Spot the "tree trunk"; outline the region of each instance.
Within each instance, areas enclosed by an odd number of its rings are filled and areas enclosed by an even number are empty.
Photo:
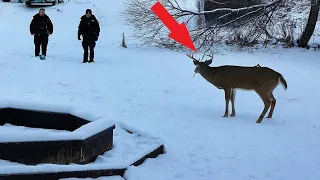
[[[307,47],[307,45],[314,31],[318,17],[320,2],[320,0],[311,0],[311,6],[307,23],[303,32],[299,39],[297,40],[298,46],[299,47],[303,47],[303,48]]]

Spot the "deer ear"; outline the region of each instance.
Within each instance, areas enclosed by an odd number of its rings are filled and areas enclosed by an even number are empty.
[[[208,60],[203,63],[206,65],[210,65],[212,62],[212,60]]]

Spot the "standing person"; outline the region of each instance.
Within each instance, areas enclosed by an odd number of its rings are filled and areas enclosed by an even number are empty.
[[[53,32],[53,26],[52,22],[49,17],[45,14],[45,9],[41,8],[37,14],[33,16],[33,18],[30,24],[30,32],[34,37],[35,52],[35,56],[38,57],[40,53],[40,45],[41,47],[41,48],[43,59],[45,58],[47,52],[47,48],[49,37]]]
[[[78,27],[78,40],[82,40],[80,38],[81,34],[83,38],[82,41],[82,46],[84,51],[83,58],[83,63],[89,62],[88,61],[88,51],[90,48],[90,58],[89,63],[94,62],[94,49],[96,45],[96,42],[98,39],[100,31],[100,28],[98,20],[96,18],[92,13],[91,9],[87,9],[86,12],[87,13],[80,18],[81,20]]]

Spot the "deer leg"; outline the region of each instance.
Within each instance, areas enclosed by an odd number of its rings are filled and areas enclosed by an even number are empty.
[[[262,92],[257,92],[261,98],[263,102],[265,107],[264,108],[260,116],[256,122],[257,123],[261,123],[261,122],[269,108],[271,103],[269,97],[268,93]]]
[[[224,116],[222,117],[228,117],[228,108],[231,95],[231,89],[224,89],[225,93],[225,103],[226,103]]]
[[[234,102],[235,104],[235,99],[236,91],[237,90],[233,89],[231,91],[231,99],[232,109],[232,113],[230,115],[231,117],[235,116],[236,112],[235,111],[235,106]]]
[[[267,117],[268,118],[272,118],[273,112],[276,104],[276,100],[273,95],[272,92],[269,94],[269,98],[271,102],[271,104],[270,111]]]

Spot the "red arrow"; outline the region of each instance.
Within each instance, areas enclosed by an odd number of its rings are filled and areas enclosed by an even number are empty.
[[[151,8],[151,9],[167,27],[170,31],[169,37],[182,44],[187,47],[196,52],[196,49],[188,31],[188,30],[184,22],[179,25],[177,21],[170,15],[168,11],[164,8],[160,2],[156,2]]]

